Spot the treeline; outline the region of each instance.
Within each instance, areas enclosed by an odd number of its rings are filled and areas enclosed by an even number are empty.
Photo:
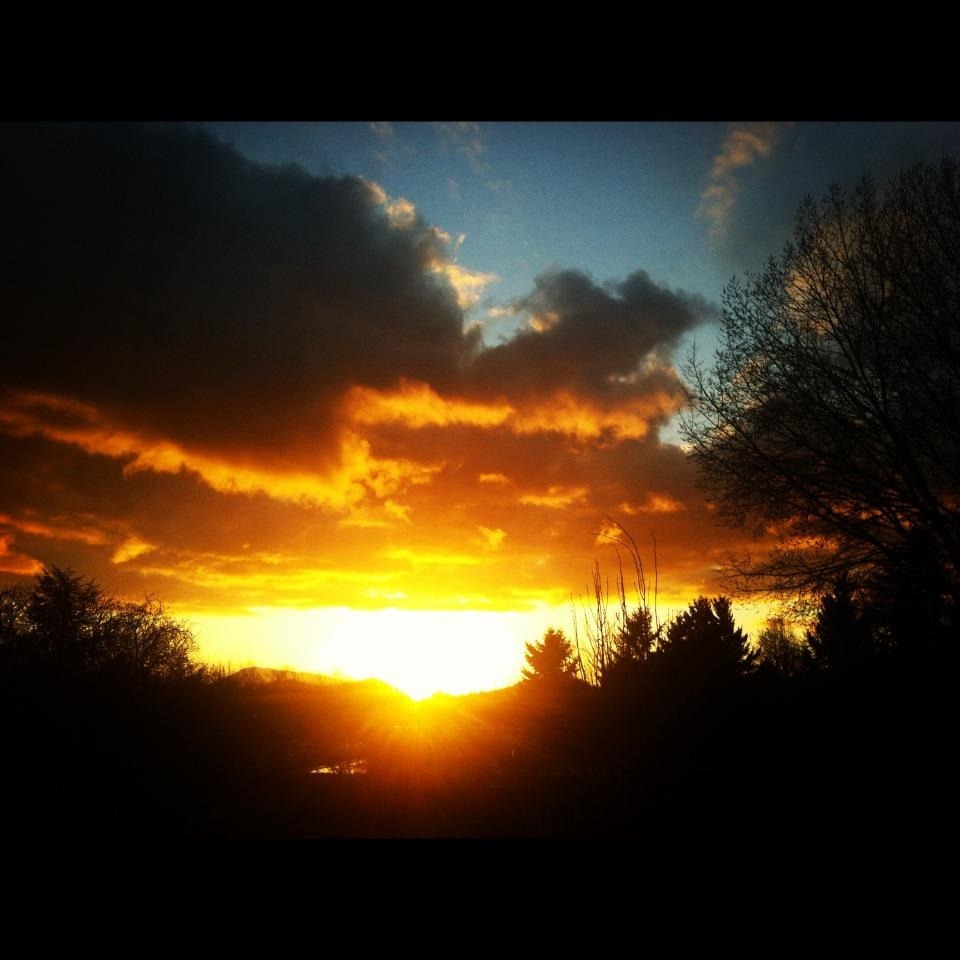
[[[700,597],[670,623],[660,625],[647,607],[637,605],[596,633],[570,641],[557,629],[529,648],[524,681],[507,690],[414,703],[382,683],[316,683],[280,672],[244,671],[232,677],[194,662],[192,636],[154,601],[132,604],[110,600],[93,584],[68,571],[48,570],[31,587],[0,590],[0,740],[7,769],[2,814],[27,835],[258,836],[626,836],[652,841],[695,836],[754,838],[835,834],[890,837],[939,829],[950,808],[954,705],[952,651],[943,634],[895,629],[887,608],[873,605],[843,580],[825,598],[803,639],[774,623],[754,644],[735,623],[728,599]]]
[[[668,623],[658,624],[652,610],[642,602],[611,617],[598,593],[600,611],[574,639],[550,629],[540,643],[528,645],[525,696],[540,702],[541,760],[563,781],[589,780],[591,801],[575,814],[580,832],[643,835],[642,823],[714,835],[737,830],[754,839],[766,831],[818,838],[844,831],[850,838],[877,835],[880,842],[944,828],[952,802],[948,757],[953,754],[955,650],[949,619],[888,595],[878,597],[841,576],[819,602],[806,630],[796,634],[781,620],[770,620],[753,643],[734,622],[728,597],[698,598]],[[585,812],[603,810],[600,822],[582,818]]]

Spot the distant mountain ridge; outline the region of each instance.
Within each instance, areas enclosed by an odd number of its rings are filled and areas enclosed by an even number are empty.
[[[225,678],[227,682],[247,686],[257,686],[287,683],[316,686],[334,686],[339,687],[360,685],[369,687],[374,686],[395,689],[382,680],[374,679],[357,680],[353,678],[287,669],[266,668],[255,666],[249,666],[230,673]]]

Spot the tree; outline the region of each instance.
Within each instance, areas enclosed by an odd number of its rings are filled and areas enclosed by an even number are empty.
[[[919,164],[900,173],[881,195],[867,178],[850,194],[835,185],[819,204],[808,197],[799,210],[791,242],[759,272],[731,282],[725,290],[719,348],[709,368],[692,355],[687,365],[690,407],[681,428],[722,521],[779,537],[780,545],[759,562],[741,561],[730,566],[731,581],[740,589],[823,595],[842,574],[865,590],[880,579],[907,584],[921,580],[950,620],[960,608],[960,165],[947,159],[938,166]]]
[[[557,685],[572,680],[577,675],[577,666],[575,654],[571,645],[562,631],[551,628],[546,630],[542,640],[538,643],[526,643],[526,656],[528,667],[521,670],[525,680]]]
[[[188,626],[166,615],[162,603],[150,596],[139,602],[123,601],[106,596],[94,580],[86,580],[72,571],[55,567],[42,569],[32,589],[14,587],[0,590],[0,662],[6,669],[27,666],[52,667],[68,673],[109,672],[137,679],[181,679],[204,671],[191,660],[197,644]]]
[[[730,679],[751,671],[757,655],[750,647],[748,637],[734,622],[730,598],[722,596],[711,599],[700,596],[672,621],[667,628],[665,639],[661,640],[658,650],[658,660],[675,668],[674,673],[688,674],[693,681],[705,681]]]
[[[859,670],[875,651],[875,643],[868,613],[857,603],[852,585],[845,577],[840,577],[832,590],[821,598],[812,629],[807,631],[806,642],[814,667],[840,674],[852,673]]]
[[[799,640],[787,626],[783,617],[776,617],[768,620],[757,636],[756,651],[758,664],[764,669],[786,676],[794,676],[800,673],[804,666],[807,652],[802,640]]]

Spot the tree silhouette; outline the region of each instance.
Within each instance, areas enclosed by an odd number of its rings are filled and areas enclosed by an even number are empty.
[[[659,659],[674,668],[674,672],[684,672],[699,680],[730,679],[751,671],[756,659],[756,653],[750,648],[747,635],[734,624],[730,598],[722,596],[710,600],[701,595],[669,624],[666,634],[659,647]]]
[[[42,569],[32,589],[17,587],[0,590],[0,647],[3,664],[8,667],[41,666],[69,673],[108,671],[137,679],[180,679],[203,671],[190,660],[196,648],[195,639],[187,626],[167,615],[160,601],[149,597],[139,602],[122,601],[106,596],[94,581],[84,579],[72,571],[54,567]]]
[[[787,627],[783,617],[769,619],[759,632],[756,645],[757,663],[764,669],[787,676],[795,676],[803,670],[805,662],[805,649],[803,641],[798,639]]]
[[[840,577],[832,590],[821,598],[813,628],[806,633],[806,642],[816,668],[825,669],[841,674],[851,673],[861,667],[875,648],[874,639],[869,616],[856,599],[853,586],[846,577]]]
[[[521,671],[526,681],[535,681],[552,685],[558,685],[575,678],[577,671],[576,657],[571,645],[561,630],[551,628],[546,630],[542,640],[537,643],[527,643],[525,656],[528,666]]]
[[[720,345],[711,367],[692,355],[687,366],[691,405],[682,430],[722,521],[777,534],[783,543],[760,562],[735,564],[730,573],[738,588],[823,594],[841,572],[865,587],[878,578],[905,580],[919,555],[933,572],[925,586],[945,611],[960,608],[960,166],[947,159],[938,166],[919,164],[900,173],[881,196],[867,178],[850,195],[836,185],[819,204],[808,197],[798,213],[792,240],[761,272],[733,282],[725,289]]]

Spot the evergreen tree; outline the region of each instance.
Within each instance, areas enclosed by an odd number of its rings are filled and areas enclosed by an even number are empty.
[[[577,660],[571,645],[561,630],[551,628],[546,631],[542,640],[538,643],[526,643],[526,659],[528,666],[521,671],[525,680],[542,682],[554,685],[569,681],[576,677],[578,668]]]
[[[701,595],[669,624],[665,640],[661,642],[659,649],[660,658],[694,677],[705,679],[728,679],[749,672],[755,664],[756,654],[750,647],[747,636],[734,622],[730,598],[721,596],[711,600]]]

